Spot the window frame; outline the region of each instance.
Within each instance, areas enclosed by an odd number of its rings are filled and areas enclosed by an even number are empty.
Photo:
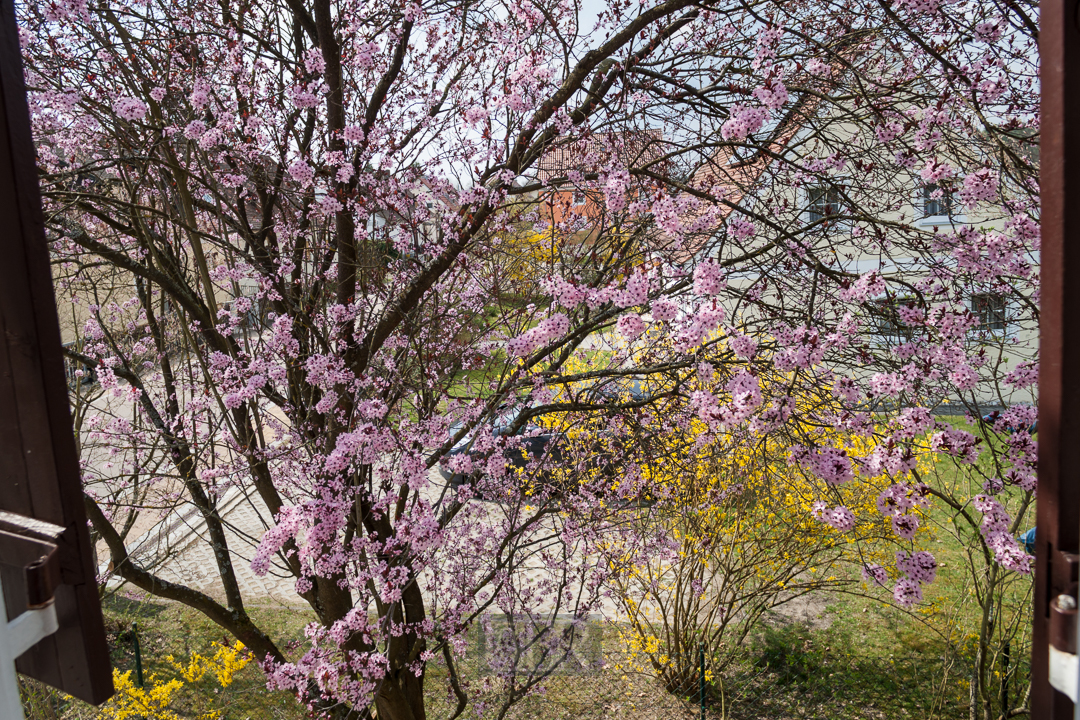
[[[951,183],[952,189],[948,191],[948,195],[938,199],[929,199],[927,191],[933,188],[941,187],[941,183],[929,183],[917,181],[912,200],[915,224],[920,227],[943,226],[950,226],[966,224],[966,216],[957,197],[957,184],[955,180]],[[946,206],[946,213],[928,214],[927,207],[930,202],[940,206],[943,202]]]
[[[826,180],[804,185],[802,189],[802,199],[800,215],[803,221],[807,224],[820,223],[815,230],[819,229],[829,233],[847,231],[851,229],[850,220],[842,217],[846,207],[842,193],[847,187],[847,178],[834,178]],[[815,207],[827,207],[835,205],[835,211],[831,214],[821,214]],[[822,193],[816,201],[811,199],[816,191]],[[835,194],[833,202],[828,202],[829,194]],[[817,201],[824,197],[827,201],[822,204]]]
[[[997,337],[1009,336],[1009,304],[1007,296],[1001,293],[985,291],[987,292],[971,292],[968,299],[969,310],[975,315],[979,322],[974,331],[988,336]],[[989,307],[994,303],[999,303],[998,307]]]
[[[898,308],[906,303],[916,300],[915,296],[911,295],[898,296],[894,295],[881,295],[869,300],[869,315],[874,322],[873,337],[879,342],[900,345],[912,341],[916,331],[900,319]]]
[[[806,191],[807,202],[804,210],[810,222],[816,222],[839,216],[842,205],[842,199],[840,195],[840,188],[833,183],[807,186]],[[828,208],[835,205],[835,210],[831,212],[819,212],[816,208]],[[834,202],[829,202],[829,194],[835,194]],[[823,203],[819,202],[823,197],[827,201]],[[813,197],[814,193],[820,193],[817,198]]]

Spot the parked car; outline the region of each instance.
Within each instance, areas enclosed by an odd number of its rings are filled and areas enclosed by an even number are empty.
[[[1038,427],[1038,422],[1037,420],[1026,428],[1019,428],[1008,425],[1005,427],[1005,431],[1011,434],[1023,429],[1027,431],[1029,435],[1033,436],[1037,433]],[[995,410],[985,415],[980,419],[985,423],[991,425],[995,424],[1000,417],[1001,411]]]
[[[455,489],[470,481],[472,476],[454,472],[450,467],[452,458],[465,453],[477,461],[485,459],[486,453],[474,449],[479,432],[488,432],[495,437],[505,437],[512,433],[523,438],[517,446],[505,449],[503,455],[507,463],[517,468],[526,468],[529,460],[539,458],[545,462],[559,463],[563,458],[563,449],[566,438],[562,432],[545,428],[536,417],[530,418],[515,429],[521,416],[533,408],[525,403],[503,405],[491,422],[479,426],[464,436],[440,459],[439,470],[442,477]],[[639,377],[609,379],[591,384],[575,393],[574,400],[580,403],[599,406],[612,405],[625,401],[640,402],[649,398]],[[613,459],[608,451],[597,448],[597,463],[605,465],[604,472],[612,472],[611,463]],[[448,429],[451,439],[461,431],[462,423],[455,423]],[[540,482],[552,482],[551,473],[541,471]]]
[[[530,409],[528,405],[522,404],[516,405],[508,404],[499,408],[498,414],[489,422],[478,426],[464,436],[439,460],[439,474],[455,489],[470,481],[470,476],[460,473],[455,473],[450,467],[450,460],[456,456],[465,454],[477,461],[483,460],[487,452],[475,450],[476,440],[480,433],[489,433],[495,438],[508,436],[512,433],[521,415]],[[529,458],[543,457],[550,446],[554,453],[558,453],[557,433],[543,430],[534,422],[526,421],[515,434],[525,436],[517,447],[507,448],[503,454],[507,462],[518,468],[525,468]],[[460,423],[453,423],[448,431],[451,438],[457,435],[464,426]],[[558,460],[560,456],[554,455],[551,459]]]
[[[78,390],[81,386],[91,386],[97,382],[97,373],[95,367],[72,359],[65,354],[64,361],[65,372],[69,388],[74,391]],[[65,343],[64,348],[77,348],[76,343]]]

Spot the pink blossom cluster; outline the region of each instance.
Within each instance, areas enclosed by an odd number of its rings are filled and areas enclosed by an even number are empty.
[[[846,450],[832,447],[821,447],[809,452],[803,460],[803,465],[816,476],[826,481],[829,485],[836,486],[852,481],[855,477],[853,464]]]
[[[585,300],[586,303],[590,309],[598,309],[607,303],[612,301],[615,295],[619,290],[614,286],[607,286],[605,287],[588,289]]]
[[[683,231],[682,220],[683,216],[675,199],[667,195],[663,195],[652,204],[650,210],[656,220],[657,226],[670,235],[676,237],[680,236]]]
[[[625,169],[618,169],[609,173],[604,185],[604,193],[606,204],[609,210],[614,213],[619,212],[626,209],[628,202],[626,194],[630,183],[630,173]]]
[[[904,474],[917,467],[917,457],[910,447],[902,444],[885,441],[878,444],[870,454],[862,458],[862,465],[869,475],[891,474],[896,475]]]
[[[380,51],[380,46],[375,42],[368,42],[366,43],[357,43],[354,52],[356,52],[355,61],[358,67],[362,69],[372,68],[375,58]]]
[[[796,369],[810,369],[821,364],[832,342],[829,338],[823,339],[817,328],[805,326],[794,328],[779,328],[773,332],[780,348],[775,354],[773,360],[774,367],[781,372],[789,372]]]
[[[977,85],[978,93],[980,101],[984,104],[988,104],[997,103],[1006,93],[1009,86],[1008,79],[1004,72],[997,75],[997,76],[980,81]]]
[[[853,512],[845,506],[837,506],[830,509],[827,503],[821,500],[812,502],[810,514],[817,520],[829,525],[840,532],[850,532],[856,526],[856,519]]]
[[[764,107],[774,111],[781,109],[788,99],[788,92],[786,87],[782,81],[777,78],[766,84],[755,89],[753,93],[754,97],[758,99]]]
[[[952,178],[956,173],[955,168],[939,158],[934,157],[929,159],[924,167],[920,172],[920,176],[923,181],[927,183],[935,183]]]
[[[975,464],[980,454],[980,440],[971,433],[964,430],[949,428],[933,434],[930,438],[930,448],[935,452],[942,452],[953,456],[968,464]]]
[[[974,27],[973,36],[977,41],[989,44],[996,43],[1002,36],[1003,32],[1002,21],[999,19],[978,22]]]
[[[892,526],[892,531],[896,534],[897,538],[904,540],[915,540],[915,534],[919,528],[919,515],[894,515],[890,518]]]
[[[734,354],[741,360],[752,360],[755,356],[757,352],[758,343],[757,339],[749,335],[733,332],[728,335],[728,344]]]
[[[995,172],[988,168],[983,168],[965,176],[962,188],[958,191],[958,196],[966,205],[971,206],[981,201],[989,202],[995,200],[997,196],[999,183],[998,176]]]
[[[722,291],[726,286],[725,274],[721,265],[713,259],[707,259],[697,264],[693,273],[694,291],[698,296],[710,296],[715,295]]]
[[[310,355],[305,363],[304,368],[306,372],[306,381],[312,385],[325,390],[330,390],[336,386],[348,383],[355,379],[354,375],[348,370],[340,357],[327,353]]]
[[[979,319],[965,307],[949,307],[942,305],[932,308],[928,314],[927,324],[932,325],[935,331],[944,339],[949,340],[962,341],[967,339],[968,335],[979,324]],[[957,361],[945,363],[951,367],[955,367]],[[942,346],[943,352],[952,352],[949,348]],[[958,350],[957,356],[962,355],[964,351]]]
[[[920,524],[919,516],[913,513],[916,508],[926,508],[929,503],[926,487],[921,485],[912,485],[901,483],[895,483],[879,495],[876,501],[877,510],[890,519],[894,533],[905,540],[912,540]]]
[[[635,339],[644,333],[646,329],[645,323],[637,314],[629,313],[621,316],[616,324],[616,330],[619,334],[628,339]]]
[[[896,567],[909,578],[921,584],[928,584],[934,582],[938,565],[934,556],[926,551],[917,551],[910,554],[904,551],[897,551],[896,556]]]
[[[71,19],[86,19],[89,17],[87,0],[49,0],[43,4],[44,15],[47,20],[54,22]]]
[[[729,396],[728,402],[722,404],[719,398],[707,390],[694,391],[691,396],[691,407],[699,419],[716,429],[733,428],[748,420],[762,404],[763,400],[760,384],[754,376],[745,371],[740,371],[724,386]]]
[[[556,304],[568,309],[573,309],[586,300],[588,296],[588,289],[580,287],[562,277],[555,277],[541,281],[541,286],[544,291],[552,296]]]
[[[924,551],[918,551],[910,554],[900,550],[896,555],[896,567],[905,577],[901,578],[894,587],[893,596],[896,602],[903,607],[909,608],[920,602],[923,598],[922,585],[932,583],[936,577],[937,561],[931,553]]]
[[[543,320],[536,326],[516,338],[511,339],[506,346],[509,353],[515,357],[523,357],[529,355],[538,349],[568,333],[570,328],[570,320],[565,314],[557,313]]]
[[[917,326],[922,324],[925,319],[925,313],[923,309],[918,307],[913,304],[905,304],[897,307],[897,314],[901,322],[909,326]]]
[[[702,304],[686,317],[682,327],[678,332],[676,337],[677,345],[682,352],[698,346],[717,330],[718,326],[723,322],[725,315],[723,308],[713,304]]]
[[[824,513],[823,520],[839,532],[848,532],[854,529],[856,522],[855,514],[845,506],[837,506]]]
[[[738,104],[731,109],[729,118],[721,127],[721,135],[724,140],[733,141],[741,141],[760,130],[768,118],[768,111],[764,108]]]
[[[833,396],[842,400],[847,403],[854,403],[859,399],[861,392],[854,379],[847,377],[840,376],[835,379],[832,389]]]
[[[271,331],[265,347],[269,353],[283,358],[290,359],[297,357],[299,353],[299,342],[292,336],[293,326],[293,319],[287,315],[281,315],[273,320]]]
[[[302,159],[298,159],[288,167],[289,175],[303,187],[310,185],[315,177],[314,169],[306,162]]]
[[[644,273],[638,272],[631,275],[627,280],[624,289],[615,293],[613,300],[615,304],[622,308],[633,307],[647,304],[650,285],[648,277]]]
[[[1008,442],[1014,442],[1013,437],[1018,439],[1015,441],[1030,442],[1032,437],[1027,433],[1038,419],[1038,411],[1036,407],[1028,404],[1016,404],[1006,409],[999,414],[995,413],[994,427],[997,432],[1010,434]]]
[[[935,419],[926,407],[911,407],[903,409],[893,421],[892,439],[897,440],[912,440],[921,436],[935,427]]]
[[[207,127],[205,122],[201,120],[192,120],[185,128],[183,132],[184,136],[192,140],[199,140],[207,130]]]
[[[920,113],[913,110],[911,114],[919,117],[914,138],[914,146],[919,153],[933,151],[943,138],[943,128],[948,127],[950,119],[948,113],[941,110],[931,109],[925,109]],[[905,163],[906,166],[913,168],[916,162],[915,155],[909,155],[910,163]]]
[[[285,542],[298,534],[301,526],[301,516],[298,508],[286,506],[278,514],[275,525],[264,533],[257,548],[250,565],[256,575],[263,576],[269,571],[272,556],[281,549]]]
[[[772,62],[776,57],[779,44],[784,34],[784,29],[776,25],[769,25],[758,32],[755,45],[755,55],[751,67],[755,70],[772,66]]]
[[[906,9],[915,14],[927,14],[932,13],[938,10],[941,4],[942,0],[897,0],[896,5],[901,8]]]
[[[395,449],[396,443],[392,432],[387,428],[382,428],[370,423],[363,423],[351,432],[339,435],[334,449],[326,458],[324,468],[325,472],[331,475],[337,475],[346,471],[351,467],[374,464],[381,457]]]
[[[893,591],[894,600],[902,607],[909,608],[921,602],[923,598],[921,585],[917,582],[909,578],[902,578],[895,585]]]
[[[316,91],[320,86],[316,83],[309,85],[295,85],[288,88],[287,92],[294,106],[299,109],[304,109],[313,108],[319,104],[319,98]]]
[[[197,109],[202,109],[209,103],[211,86],[204,80],[201,79],[194,82],[192,91],[189,96],[189,100],[193,108]]]
[[[1032,250],[1039,250],[1040,227],[1038,223],[1025,213],[1018,213],[1009,218],[1006,224],[1007,230],[1020,241],[1029,245]]]
[[[738,241],[744,241],[754,236],[756,231],[754,223],[747,219],[741,216],[731,216],[727,223],[727,228],[732,237]]]
[[[220,128],[215,127],[208,130],[198,138],[198,143],[199,147],[205,150],[211,149],[223,141],[224,134]]]
[[[879,142],[884,143],[882,144],[891,142],[903,134],[904,128],[903,124],[895,119],[884,123],[875,128],[875,135]]]
[[[650,307],[650,313],[653,320],[659,322],[669,322],[675,320],[678,315],[678,307],[673,301],[660,299],[653,302]]]
[[[56,107],[62,111],[67,112],[71,112],[76,109],[81,98],[80,92],[73,90],[66,90],[68,91],[50,94]]]
[[[893,398],[897,398],[902,393],[909,389],[908,383],[905,377],[899,373],[876,373],[871,377],[869,385],[871,393],[875,396],[881,396]]]
[[[1025,553],[1010,531],[1009,524],[1011,519],[1004,507],[996,498],[985,495],[977,495],[972,500],[972,504],[983,516],[980,530],[987,547],[993,552],[996,562],[1007,569],[1028,575],[1031,571],[1031,563],[1035,558]]]
[[[888,580],[888,572],[884,567],[876,563],[872,563],[863,566],[861,575],[864,582],[870,582],[879,587],[884,587]]]
[[[324,218],[331,217],[345,208],[344,204],[334,196],[330,195],[326,195],[315,203],[312,207],[311,212],[311,217],[320,217]]]
[[[464,114],[464,118],[469,125],[476,127],[488,119],[489,113],[486,108],[479,106],[472,106],[467,109]]]
[[[841,300],[857,302],[864,302],[882,295],[886,292],[886,283],[878,271],[872,271],[861,275],[851,286],[842,289],[839,294]]]
[[[326,64],[321,51],[319,48],[312,48],[305,52],[303,56],[303,61],[305,69],[309,74],[321,75],[325,72]]]
[[[763,400],[760,384],[757,378],[745,371],[740,371],[727,383],[726,388],[731,395],[730,406],[737,415],[745,417],[756,408],[760,406]]]
[[[147,106],[139,99],[132,97],[120,97],[113,103],[113,107],[117,115],[122,118],[129,121],[135,121],[143,119],[148,111]]]
[[[809,74],[816,77],[825,77],[831,74],[831,69],[830,65],[820,58],[814,56],[806,65],[806,69]]]

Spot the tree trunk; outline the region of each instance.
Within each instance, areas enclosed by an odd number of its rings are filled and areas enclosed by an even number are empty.
[[[376,698],[376,706],[379,720],[426,720],[426,713],[423,689],[424,670],[418,677],[407,668],[398,672],[395,677],[386,677]]]

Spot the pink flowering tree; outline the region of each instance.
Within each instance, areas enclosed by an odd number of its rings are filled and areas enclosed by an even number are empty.
[[[21,9],[21,35],[59,296],[73,305],[71,360],[93,367],[103,392],[86,412],[82,432],[88,511],[116,576],[148,593],[194,606],[245,643],[261,659],[270,683],[337,717],[425,718],[425,666],[441,656],[460,714],[470,701],[453,668],[469,627],[491,611],[517,618],[512,645],[543,652],[507,654],[503,713],[569,651],[574,634],[555,633],[556,615],[582,621],[599,610],[611,575],[678,549],[643,518],[666,497],[650,485],[648,443],[636,434],[643,413],[667,422],[700,422],[706,435],[750,439],[796,425],[872,440],[870,452],[832,444],[812,429],[789,436],[789,462],[817,483],[813,514],[841,534],[850,528],[849,488],[886,476],[878,508],[908,548],[893,564],[866,568],[904,606],[918,602],[937,565],[916,534],[925,504],[938,501],[977,520],[987,559],[1003,572],[1028,573],[1031,561],[1013,538],[1035,491],[1032,416],[1038,289],[1036,21],[1033,5],[870,0],[825,7],[815,3],[609,2],[594,16],[574,2],[414,2],[390,6],[324,0],[245,3],[48,1]],[[214,591],[169,577],[159,559],[133,552],[133,527],[182,505],[194,511],[213,556]],[[285,575],[315,614],[302,655],[292,655],[250,617],[238,572]],[[522,233],[545,238],[531,294],[508,294],[501,259]],[[608,417],[601,473],[594,453],[544,434],[545,417]],[[930,413],[945,403],[980,418],[986,405],[1001,407],[991,443]],[[946,455],[983,482],[941,488],[920,480],[919,461]],[[263,513],[267,532],[252,538],[232,532],[221,508],[240,493]],[[611,397],[588,389],[625,376],[648,379],[647,394]],[[686,399],[692,415],[663,416],[665,397]]]

